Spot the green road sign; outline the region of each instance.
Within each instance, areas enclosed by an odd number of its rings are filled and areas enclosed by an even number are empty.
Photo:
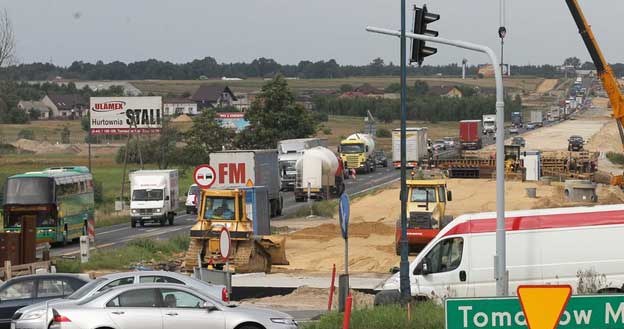
[[[492,328],[515,329],[526,328],[526,321],[518,297],[505,297],[503,298],[456,299],[447,299],[445,305],[446,329],[475,329]],[[624,329],[624,294],[612,295],[588,295],[571,297],[564,312],[559,320],[559,329]]]

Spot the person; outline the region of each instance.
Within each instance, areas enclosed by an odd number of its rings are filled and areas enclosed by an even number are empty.
[[[351,178],[354,180],[356,179],[356,170],[353,168],[350,169]]]
[[[233,200],[222,200],[222,202],[220,206],[214,210],[214,215],[215,215],[224,219],[233,219],[234,214],[233,209]]]

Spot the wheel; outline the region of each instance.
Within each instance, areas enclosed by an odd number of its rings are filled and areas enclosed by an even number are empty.
[[[386,161],[384,161],[383,166],[384,168],[388,167],[388,162]]]
[[[64,246],[68,245],[69,241],[68,239],[69,235],[68,229],[66,225],[65,225],[62,236],[62,242],[61,242],[63,246]]]
[[[174,222],[175,215],[174,214],[170,214],[168,220],[169,225],[172,226],[173,226]]]
[[[160,220],[159,224],[161,225],[159,226],[165,226],[165,225],[167,221],[167,217],[168,217],[167,215],[163,215],[163,216]]]
[[[136,220],[131,220],[131,227],[134,228],[135,228],[137,223],[136,224]]]
[[[139,223],[141,227],[144,227],[145,225],[145,223],[142,219]]]
[[[253,324],[245,324],[245,325],[235,328],[238,329],[259,329],[263,328],[262,326]]]
[[[187,209],[186,212],[186,214],[190,214],[191,213],[190,210]]]
[[[388,305],[399,304],[401,299],[401,295],[399,290],[382,290],[375,295],[374,300],[374,306]]]

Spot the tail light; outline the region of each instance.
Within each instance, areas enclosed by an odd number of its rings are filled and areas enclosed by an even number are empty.
[[[229,302],[230,301],[229,294],[226,288],[223,288],[221,294],[222,301],[227,302]]]
[[[58,323],[64,323],[71,322],[71,320],[67,317],[60,314],[55,310],[53,310],[53,322]]]

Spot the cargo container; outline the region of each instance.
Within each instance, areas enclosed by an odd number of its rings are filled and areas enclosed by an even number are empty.
[[[481,120],[461,120],[460,123],[460,145],[462,149],[482,149],[482,124]]]
[[[428,128],[424,127],[422,128],[406,128],[406,161],[407,167],[411,168],[419,166],[427,160],[429,156],[427,141],[428,139]],[[401,138],[400,129],[393,129],[392,136],[392,150],[393,166],[396,168],[400,168],[401,160]]]

